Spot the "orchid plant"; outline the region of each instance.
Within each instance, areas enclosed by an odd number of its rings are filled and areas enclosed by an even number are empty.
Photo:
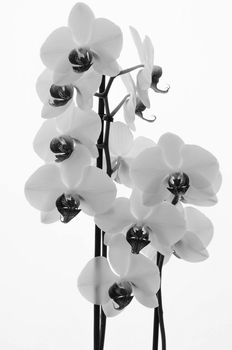
[[[144,111],[150,107],[149,94],[151,90],[157,93],[168,93],[169,87],[163,90],[158,87],[162,72],[162,68],[154,64],[154,49],[149,36],[142,39],[135,28],[129,27],[139,58],[138,65],[123,70],[117,62],[122,49],[123,37],[119,27],[106,18],[96,18],[91,9],[84,3],[77,3],[71,10],[67,25],[54,30],[41,47],[41,58],[46,68],[38,78],[36,88],[43,105],[41,116],[45,119],[34,140],[34,150],[45,163],[26,181],[25,194],[30,204],[40,211],[42,222],[47,224],[59,221],[66,223],[77,218],[81,211],[95,220],[95,249],[94,256],[83,269],[78,279],[78,288],[82,296],[94,304],[94,350],[103,350],[107,318],[119,315],[135,299],[146,307],[154,309],[153,350],[157,350],[159,345],[158,337],[161,333],[162,350],[166,350],[166,340],[162,306],[161,283],[162,266],[173,256],[191,262],[199,262],[208,258],[207,247],[213,237],[213,226],[210,220],[194,206],[212,206],[218,201],[216,196],[221,184],[221,176],[217,159],[209,152],[199,146],[186,144],[179,136],[169,133],[162,135],[157,143],[143,136],[134,138],[133,132],[136,127],[136,116],[150,123],[156,120],[144,118]],[[121,78],[125,88],[125,96],[112,110],[109,104],[109,94],[114,81]],[[123,184],[131,190],[130,198],[117,197],[117,184]],[[114,119],[119,111],[123,112],[124,122]],[[98,112],[93,111],[94,99],[98,101]],[[134,80],[133,73],[138,74]]]

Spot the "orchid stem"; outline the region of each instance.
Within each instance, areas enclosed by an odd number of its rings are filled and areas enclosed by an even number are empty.
[[[98,305],[94,305],[94,350],[99,350],[101,333],[101,326],[102,322],[100,322],[100,317],[102,312],[100,306]],[[102,238],[102,233],[100,228],[98,228],[95,224],[95,257],[100,256],[101,256]],[[104,115],[104,101],[101,99],[99,99],[98,108],[98,113],[101,120],[102,126],[100,135],[98,139],[98,144],[102,144],[103,143],[104,131],[104,123],[103,119]],[[101,169],[103,168],[103,149],[100,148],[98,151],[99,151],[99,155],[96,162],[96,166]],[[105,75],[104,77],[103,75],[101,84],[99,89],[99,93],[100,93],[104,92],[105,88]]]
[[[157,306],[154,310],[154,314],[153,329],[153,345],[152,350],[158,350],[158,346],[159,332],[159,317],[158,308]],[[157,253],[157,266],[159,266],[160,254],[161,253]]]
[[[162,346],[162,350],[166,350],[166,339],[164,322],[163,315],[162,298],[161,285],[160,288],[157,294],[158,302],[159,302],[158,311],[159,320],[161,336]],[[163,265],[164,257],[163,255],[158,253],[159,255],[159,261],[158,265],[160,272],[160,280],[162,276],[162,269]]]

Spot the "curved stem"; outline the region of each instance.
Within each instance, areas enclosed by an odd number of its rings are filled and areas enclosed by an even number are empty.
[[[111,113],[111,117],[115,117],[114,116],[119,110],[130,96],[130,94],[127,94],[115,108]]]
[[[143,68],[144,66],[144,64],[141,64],[134,66],[130,68],[120,71],[120,72],[117,76],[129,73],[130,72],[139,68]]]

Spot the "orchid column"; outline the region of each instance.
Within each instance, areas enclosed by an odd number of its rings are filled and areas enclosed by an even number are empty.
[[[147,307],[155,310],[152,350],[158,350],[159,329],[161,334],[162,350],[166,350],[166,341],[163,316],[161,290],[161,274],[163,265],[173,256],[192,262],[201,261],[208,257],[207,247],[213,235],[213,226],[209,219],[197,209],[185,204],[208,206],[216,203],[216,194],[222,184],[217,160],[211,153],[198,146],[185,144],[177,135],[167,133],[160,137],[157,143],[143,136],[134,138],[133,132],[136,127],[136,116],[147,122],[155,122],[155,117],[148,118],[143,115],[150,106],[149,90],[159,93],[167,93],[170,88],[160,89],[158,85],[163,70],[154,63],[154,50],[149,36],[142,39],[135,28],[129,27],[141,61],[136,65],[122,70],[117,61],[122,49],[122,33],[119,27],[105,18],[96,18],[90,8],[82,3],[77,3],[70,12],[67,26],[60,27],[50,34],[41,49],[41,58],[46,68],[37,80],[37,92],[43,104],[42,118],[46,119],[35,137],[34,150],[45,163],[28,179],[25,188],[25,195],[30,204],[40,211],[42,223],[49,224],[59,220],[65,224],[76,218],[81,212],[95,219],[95,255],[83,269],[78,279],[78,289],[85,298],[94,304],[94,350],[103,350],[107,317],[116,316],[131,305],[133,299]],[[110,91],[115,79],[121,79],[126,91],[121,101],[116,101],[112,109],[109,103]],[[117,197],[117,184],[122,184],[131,189],[130,198]],[[93,98],[98,101],[98,113],[93,110]]]

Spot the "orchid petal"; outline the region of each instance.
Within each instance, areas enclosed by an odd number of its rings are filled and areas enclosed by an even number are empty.
[[[113,236],[109,242],[109,261],[112,267],[116,273],[122,277],[124,276],[128,269],[131,253],[131,248],[130,244],[126,241],[126,239],[125,235],[121,234],[117,234]]]
[[[105,317],[112,317],[116,316],[122,312],[124,310],[122,309],[123,310],[118,310],[118,309],[114,307],[114,304],[112,299],[110,299],[106,304],[102,305],[103,310],[105,315],[107,316]]]
[[[84,268],[79,276],[78,281],[78,287],[79,291],[82,295],[85,298],[92,303],[99,305],[104,304],[108,302],[110,298],[108,292],[110,286],[119,278],[112,271],[106,258],[104,257],[95,257],[88,262]]]
[[[192,171],[199,174],[200,175],[205,177],[209,182],[213,183],[213,182],[218,174],[219,168],[218,162],[217,160],[211,153],[200,147],[195,145],[184,145],[181,151],[181,155],[183,159],[182,170],[187,174],[191,174]]]
[[[68,20],[69,27],[71,28],[74,37],[77,43],[81,46],[87,44],[89,40],[92,33],[92,29],[95,18],[95,17],[92,11],[86,4],[80,2],[76,4],[75,4],[70,13]]]
[[[27,181],[25,185],[25,195],[30,204],[37,209],[41,211],[52,211],[55,207],[56,200],[64,191],[64,186],[61,180],[59,170],[57,166],[53,164],[46,164],[41,167],[35,171]]]
[[[61,177],[67,188],[73,189],[80,181],[82,177],[85,167],[90,165],[91,163],[91,155],[87,148],[83,145],[79,144],[76,144],[75,148],[70,157],[66,159],[62,162],[60,164],[60,169]]]
[[[119,57],[122,47],[122,33],[120,28],[112,22],[104,18],[98,18],[93,22],[92,34],[89,45],[94,52],[96,52],[98,56],[102,56],[109,57],[109,61],[113,61]]]
[[[181,155],[181,151],[184,144],[184,143],[180,137],[174,134],[170,133],[164,133],[160,138],[158,142],[158,144],[162,149],[165,158],[170,167],[176,170],[180,168],[182,162]]]
[[[93,68],[98,74],[105,75],[112,77],[114,77],[118,75],[120,71],[120,67],[116,60],[109,60],[109,57],[100,55],[95,55],[94,57],[94,61]]]
[[[145,79],[144,76],[143,70],[140,70],[137,75],[137,89],[138,95],[143,104],[148,108],[150,108],[150,102],[148,93],[148,89],[144,89],[142,88],[144,84]]]
[[[40,219],[41,217],[41,222],[45,224],[50,224],[56,222],[60,220],[60,214],[56,207],[55,209],[54,209],[50,211],[45,212],[41,212],[41,214]]]
[[[151,84],[152,72],[153,67],[154,63],[154,48],[150,38],[147,36],[145,36],[145,38],[143,42],[143,47],[145,54],[146,60],[146,64],[148,77],[147,77],[149,82],[150,80],[150,85],[146,88],[149,88]]]
[[[133,224],[135,220],[130,211],[130,207],[129,200],[126,198],[121,197],[123,198],[118,197],[115,201],[113,205],[109,210],[102,214],[96,215],[95,217],[95,221],[96,225],[104,231],[111,233],[120,233],[126,228]]]
[[[118,156],[122,156],[128,153],[133,143],[133,135],[128,126],[125,124],[121,122],[116,122],[112,123],[110,131],[109,144],[110,151],[115,155]]]
[[[143,196],[142,192],[137,189],[133,189],[133,190],[130,197],[130,203],[131,211],[133,214],[137,219],[137,220],[142,222],[149,214],[152,211],[151,207],[148,207],[143,204]]]
[[[52,70],[56,70],[62,73],[66,73],[68,69],[68,65],[64,66],[60,63],[64,62],[68,62],[68,55],[70,51],[74,48],[74,42],[72,36],[71,30],[67,27],[60,27],[51,33],[50,35],[42,46],[40,54],[41,54],[41,58],[43,62],[46,66]],[[69,65],[71,68],[71,63]]]
[[[72,112],[73,113],[68,113],[58,120],[57,121],[59,130],[63,133],[68,133],[72,137],[83,143],[84,145],[86,141],[90,141],[95,144],[97,143],[97,140],[101,131],[101,121],[98,114],[92,110],[84,111],[75,107]]]
[[[174,249],[176,254],[181,258],[187,261],[192,262],[199,262],[204,260],[208,258],[208,253],[201,241],[193,232],[188,231],[182,239],[174,245]]]
[[[56,128],[56,123],[55,119],[51,119],[44,122],[43,123],[41,127],[37,133],[33,142],[33,146],[35,151],[41,159],[42,159],[46,162],[50,162],[54,160],[55,158],[54,154],[50,149],[50,143],[53,138],[59,136],[59,133]]]
[[[133,144],[130,150],[127,155],[129,157],[134,158],[138,156],[141,152],[149,148],[155,147],[156,146],[155,142],[148,138],[142,136],[138,136],[140,137],[135,138],[133,142]]]
[[[108,209],[113,203],[115,199],[116,195],[116,187],[114,183],[106,173],[102,170],[93,166],[89,166],[85,168],[81,182],[77,185],[77,193],[82,197],[81,200],[91,209],[97,214],[102,213]]]
[[[186,224],[185,219],[182,213],[176,207],[169,203],[165,202],[156,206],[155,206],[148,218],[146,218],[146,224],[151,230],[149,237],[150,237],[152,244],[157,242],[158,240],[159,246],[166,248],[170,247],[178,241],[184,236],[186,229]],[[152,240],[154,235],[155,242]]]
[[[190,186],[185,195],[184,194],[184,199],[186,203],[190,203],[195,205],[206,206],[211,206],[216,204],[217,202],[217,196],[216,198],[215,192],[210,183],[207,179],[197,173],[190,172],[192,173],[190,175],[189,173]]]
[[[168,175],[169,169],[166,163],[163,158],[162,151],[160,147],[156,146],[145,150],[139,154],[131,164],[131,176],[136,186],[138,186],[141,190],[145,191],[149,188],[151,191],[151,185],[153,185],[156,191],[156,184],[160,184],[164,177]]]
[[[154,308],[158,307],[158,300],[155,293],[152,293],[148,294],[144,292],[144,291],[134,287],[133,290],[134,295],[138,302],[145,306],[149,308]]]
[[[134,290],[134,287],[148,294],[155,293],[157,292],[160,286],[159,270],[155,263],[150,260],[141,254],[132,254],[131,256],[129,269],[126,275],[126,279],[132,283]]]
[[[138,53],[141,63],[145,64],[145,59],[143,47],[142,41],[140,36],[138,32],[134,27],[130,26],[130,29],[133,40],[137,49]]]
[[[41,117],[45,119],[49,119],[57,117],[63,115],[68,108],[73,109],[74,105],[72,100],[71,100],[65,104],[65,105],[57,107],[49,104],[49,101],[43,106],[41,114]]]
[[[192,232],[199,238],[202,243],[205,249],[206,246],[207,247],[212,239],[213,235],[213,225],[209,218],[204,214],[195,208],[191,207],[185,207],[185,212],[187,221],[187,225],[188,231]]]
[[[37,80],[36,83],[36,90],[41,102],[45,103],[47,101],[49,94],[50,88],[53,83],[53,73],[51,70],[47,69],[45,69],[40,75]]]
[[[119,167],[117,171],[117,176],[115,180],[115,181],[124,185],[128,187],[132,187],[132,181],[130,175],[130,166],[131,160],[127,158],[125,158],[119,160]]]
[[[91,109],[93,104],[93,97],[94,93],[98,90],[99,86],[100,86],[102,77],[97,73],[93,70],[89,70],[79,79],[75,85],[77,89],[77,93],[76,97],[78,106],[82,109]]]

